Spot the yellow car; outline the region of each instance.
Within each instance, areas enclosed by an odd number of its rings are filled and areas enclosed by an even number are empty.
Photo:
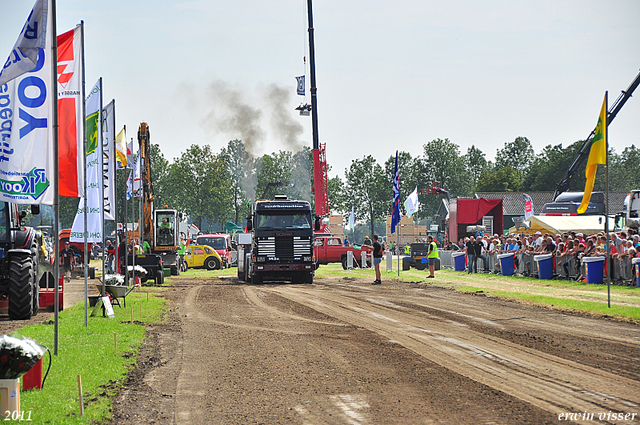
[[[190,245],[186,247],[184,259],[189,268],[201,268],[203,267],[209,270],[213,270],[220,269],[223,263],[221,258],[217,252],[212,248],[206,245]]]

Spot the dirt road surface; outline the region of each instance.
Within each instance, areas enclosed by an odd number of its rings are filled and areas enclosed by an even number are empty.
[[[637,325],[575,315],[482,296],[462,294],[428,285],[388,281],[376,287],[367,282],[347,279],[317,280],[313,285],[267,284],[258,286],[241,284],[233,277],[193,282],[184,274],[166,294],[171,302],[170,322],[151,328],[139,360],[139,368],[133,371],[114,403],[113,424],[525,424],[556,423],[568,417],[576,423],[640,423],[640,333]],[[627,414],[628,421],[611,419],[613,412]]]

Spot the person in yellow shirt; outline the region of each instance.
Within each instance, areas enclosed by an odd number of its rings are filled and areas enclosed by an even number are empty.
[[[435,264],[439,255],[437,245],[433,237],[434,236],[428,236],[428,240],[429,246],[428,253],[427,257],[429,261],[429,268],[430,274],[427,278],[435,278]]]

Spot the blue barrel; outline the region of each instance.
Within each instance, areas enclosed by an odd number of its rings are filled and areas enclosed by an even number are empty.
[[[504,254],[500,254],[497,256],[500,261],[502,274],[504,276],[512,276],[515,270],[514,267],[514,253],[508,253]]]
[[[539,278],[542,279],[551,279],[553,275],[553,254],[544,254],[542,255],[535,255],[533,260],[537,263]]]
[[[603,280],[604,262],[607,257],[586,257],[581,260],[585,265],[586,273],[586,277],[587,283],[592,284],[602,284]]]
[[[465,266],[465,253],[463,252],[454,252],[453,251],[452,256],[454,260],[454,270],[457,271],[465,271],[466,267]]]
[[[632,264],[634,264],[636,268],[636,284],[640,289],[640,258],[633,258],[632,260]]]

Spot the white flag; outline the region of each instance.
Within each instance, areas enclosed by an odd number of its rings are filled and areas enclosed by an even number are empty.
[[[416,187],[412,193],[408,196],[404,203],[405,209],[407,213],[407,216],[410,217],[418,210],[419,204],[417,190],[417,185]]]
[[[132,137],[130,141],[127,145],[127,164],[126,168],[133,169],[134,167],[133,143],[133,138]]]
[[[113,100],[103,109],[102,120],[103,137],[102,156],[103,160],[102,165],[102,180],[104,188],[103,192],[104,200],[104,215],[106,220],[115,220],[115,213],[114,209],[115,203],[115,166],[116,161],[115,152],[115,100]]]
[[[18,204],[44,204],[53,205],[54,198],[52,184],[54,176],[53,131],[52,121],[54,105],[52,99],[55,88],[55,81],[52,74],[52,34],[46,29],[46,44],[44,49],[39,49],[36,66],[30,71],[0,86],[0,162],[0,201],[11,202]],[[52,14],[47,14],[48,26],[38,22],[38,35],[43,27],[51,28]],[[26,34],[35,29],[27,24],[22,32]]]
[[[139,197],[140,195],[141,182],[140,163],[140,152],[138,152],[132,169],[127,180],[127,192],[126,197],[128,201],[132,196]]]
[[[527,220],[531,217],[534,216],[533,204],[532,199],[528,194],[523,194],[524,200],[524,219]]]
[[[39,51],[45,49],[47,38],[47,29],[49,10],[49,0],[37,0],[6,62],[0,72],[0,86],[36,68],[38,60]]]
[[[99,141],[101,130],[100,112],[101,108],[101,80],[100,78],[86,98],[85,103],[87,142],[86,152],[87,204],[87,220],[88,242],[102,242],[102,228],[103,230],[101,213],[103,205],[100,190],[102,183],[101,161],[102,145]],[[78,209],[72,227],[70,238],[70,242],[84,242],[84,198],[80,198]]]

